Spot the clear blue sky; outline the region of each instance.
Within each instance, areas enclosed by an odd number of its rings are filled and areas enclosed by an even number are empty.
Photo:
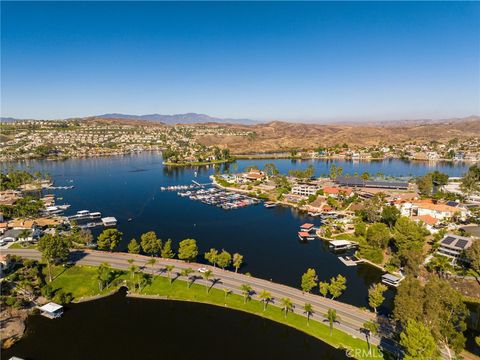
[[[307,121],[322,120],[370,120],[466,116],[480,113],[480,3],[472,2],[337,2],[333,3],[293,2],[238,3],[202,2],[186,3],[132,2],[1,2],[1,85],[2,115],[23,118],[60,118],[116,112],[132,114],[197,112],[221,117]]]

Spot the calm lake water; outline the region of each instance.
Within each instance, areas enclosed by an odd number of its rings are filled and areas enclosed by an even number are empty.
[[[63,317],[52,321],[39,315],[28,317],[26,336],[10,350],[2,351],[2,358],[7,359],[14,355],[25,359],[34,360],[46,359],[55,360],[114,359],[118,360],[151,359],[170,359],[183,360],[215,358],[236,359],[315,359],[334,360],[347,359],[344,352],[333,348],[322,342],[296,330],[256,316],[245,313],[208,305],[173,301],[150,300],[126,298],[122,292],[112,296],[87,303],[69,305]]]
[[[302,273],[309,267],[315,268],[321,281],[342,273],[347,279],[347,289],[338,300],[358,306],[368,306],[367,291],[370,285],[381,280],[381,272],[369,266],[345,267],[321,240],[301,244],[297,239],[297,231],[300,224],[313,220],[292,209],[280,207],[272,209],[256,206],[227,211],[177,196],[174,192],[160,192],[160,186],[188,184],[193,180],[203,183],[209,182],[209,175],[214,173],[213,167],[189,168],[167,168],[162,165],[161,154],[143,153],[138,155],[61,161],[33,161],[2,164],[3,171],[10,166],[46,172],[52,176],[56,185],[74,185],[75,189],[53,191],[59,197],[58,204],[67,203],[72,205],[67,215],[83,209],[102,212],[103,216],[114,216],[119,220],[118,227],[125,235],[120,247],[123,251],[131,238],[139,239],[142,233],[153,230],[164,240],[171,238],[176,246],[183,238],[195,238],[202,253],[213,247],[243,254],[246,262],[241,271],[250,273],[255,276],[298,287]],[[213,357],[220,355],[235,359],[257,358],[278,359],[345,359],[344,354],[315,339],[289,328],[251,315],[206,305],[125,298],[121,293],[111,297],[93,302],[69,306],[63,318],[54,321],[36,315],[29,318],[27,336],[10,350],[3,353],[4,358],[15,355],[30,359],[141,359],[166,358],[185,359]],[[389,176],[418,176],[437,169],[452,176],[461,176],[468,168],[466,164],[407,162],[396,160],[369,162],[334,161],[251,160],[243,160],[229,166],[231,171],[241,170],[250,165],[260,166],[273,161],[283,174],[292,169],[302,169],[313,163],[317,175],[326,174],[332,164],[343,167],[345,173],[380,172]],[[381,311],[388,311],[389,300]],[[393,295],[390,291],[387,295],[390,301]],[[95,228],[95,236],[102,229]]]
[[[298,287],[301,276],[309,266],[315,268],[320,280],[326,280],[341,273],[347,278],[347,289],[338,300],[358,306],[368,306],[367,290],[370,285],[380,280],[381,272],[369,266],[346,267],[332,254],[321,240],[299,243],[297,236],[298,226],[307,221],[312,222],[312,218],[305,216],[290,208],[279,207],[272,209],[256,206],[227,211],[177,196],[175,192],[160,192],[160,186],[188,184],[193,180],[203,183],[209,182],[209,175],[214,173],[213,167],[188,168],[184,167],[167,168],[162,165],[161,155],[157,153],[143,153],[137,155],[101,158],[75,159],[63,161],[36,161],[2,164],[4,168],[11,165],[49,173],[57,185],[75,185],[73,190],[55,190],[55,194],[63,199],[56,202],[72,204],[67,215],[83,209],[102,212],[103,216],[115,216],[118,221],[118,229],[125,234],[119,249],[124,250],[131,238],[139,239],[142,233],[153,230],[164,240],[171,238],[176,246],[181,239],[190,238],[196,239],[202,253],[213,247],[243,254],[246,262],[240,271],[249,272],[255,276]],[[243,160],[229,166],[231,171],[253,165],[261,166],[273,161],[282,173],[287,173],[290,168],[301,169],[313,163],[317,175],[327,173],[332,164],[343,167],[344,171],[350,173],[367,171],[373,174],[380,172],[389,176],[421,175],[430,171],[439,170],[453,176],[459,176],[469,168],[466,164],[411,162],[395,160],[368,162],[336,161],[295,161],[285,159],[281,160]],[[95,228],[94,235],[99,233],[102,228]],[[199,256],[199,261],[203,261],[203,256]]]

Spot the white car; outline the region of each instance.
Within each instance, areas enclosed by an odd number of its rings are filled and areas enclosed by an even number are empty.
[[[208,269],[204,267],[202,267],[196,270],[199,271],[197,272],[204,273],[208,271]]]

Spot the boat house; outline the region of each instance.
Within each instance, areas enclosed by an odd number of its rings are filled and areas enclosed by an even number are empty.
[[[334,251],[342,251],[351,249],[356,247],[357,245],[355,242],[347,240],[331,240],[329,243],[329,248]]]
[[[52,302],[51,302],[39,308],[40,312],[41,310],[41,315],[42,315],[51,319],[57,318],[61,316],[63,313],[63,306]]]
[[[397,287],[398,287],[400,283],[404,278],[405,277],[401,277],[391,274],[387,273],[382,276],[382,283],[383,283],[390,286]]]
[[[112,226],[116,226],[117,222],[117,219],[114,217],[105,217],[101,219],[104,226],[107,227]]]

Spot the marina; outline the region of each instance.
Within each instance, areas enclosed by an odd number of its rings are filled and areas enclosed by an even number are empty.
[[[177,195],[181,197],[187,197],[192,200],[199,201],[205,204],[215,206],[227,210],[242,208],[248,206],[253,205],[257,205],[260,201],[254,198],[244,195],[233,192],[228,191],[215,188],[203,189],[190,191],[182,192],[178,192]]]

